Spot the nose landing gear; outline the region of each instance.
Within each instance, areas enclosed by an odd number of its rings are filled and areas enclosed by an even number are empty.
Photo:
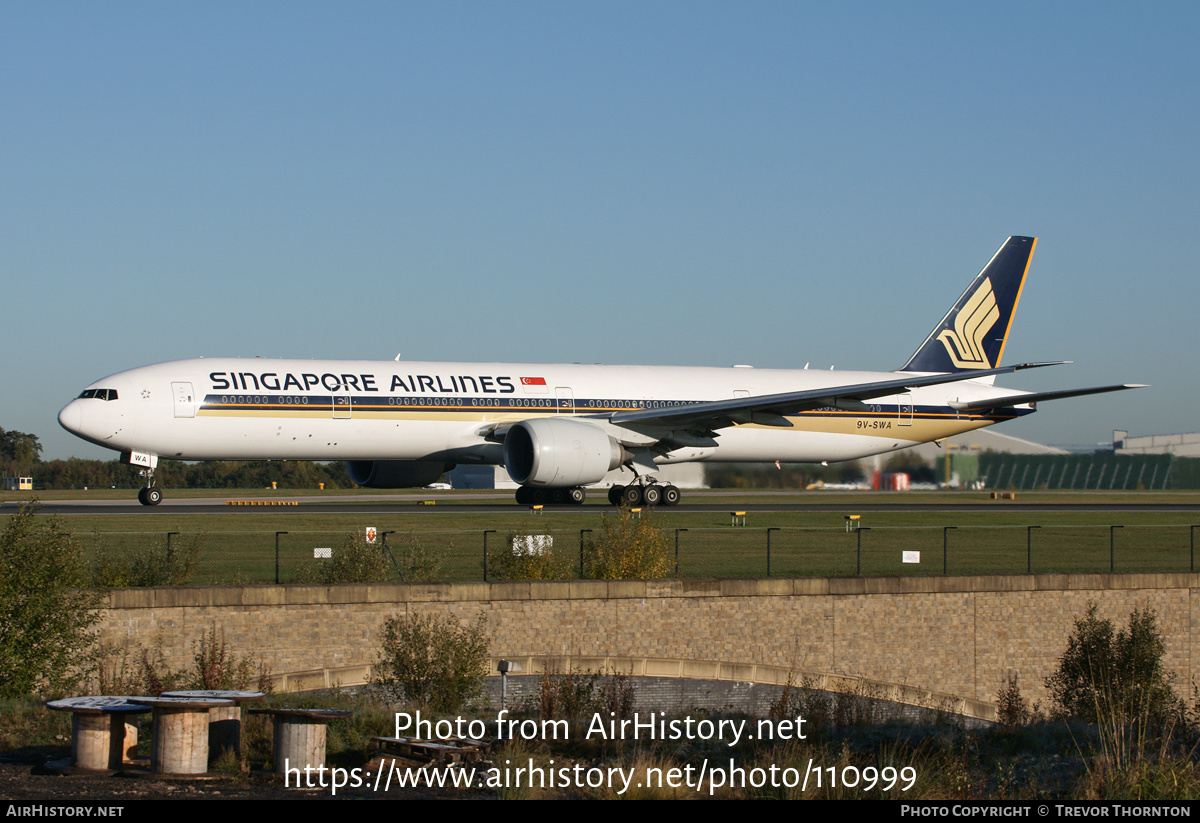
[[[162,492],[157,488],[148,486],[139,490],[138,495],[138,499],[141,504],[145,506],[156,506],[162,501]]]
[[[138,493],[138,500],[144,506],[156,506],[162,501],[163,495],[160,489],[154,486],[153,469],[146,469],[139,473],[146,478],[146,486],[140,489]]]

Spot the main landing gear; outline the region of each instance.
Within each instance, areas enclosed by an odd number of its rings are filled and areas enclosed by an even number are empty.
[[[563,487],[549,488],[526,486],[520,486],[516,492],[516,503],[523,505],[582,505],[586,498],[586,491],[581,487]]]
[[[648,482],[626,486],[614,485],[608,490],[608,498],[611,505],[633,507],[645,506],[650,507],[661,505],[670,507],[678,504],[681,498],[681,494],[678,488],[670,484],[661,485],[648,478]]]
[[[627,486],[615,485],[608,490],[608,499],[610,504],[616,507],[623,506],[633,508],[637,507],[674,506],[680,502],[681,494],[678,488],[670,484],[660,485],[652,478],[639,478],[639,482]],[[568,487],[548,488],[528,486],[521,486],[516,491],[516,502],[521,505],[582,505],[586,497],[586,491],[581,487]]]

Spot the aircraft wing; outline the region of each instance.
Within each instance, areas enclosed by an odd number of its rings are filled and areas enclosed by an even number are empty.
[[[863,401],[906,391],[916,387],[943,384],[1014,372],[1019,370],[1059,364],[1054,362],[1016,365],[966,373],[913,375],[887,380],[775,394],[701,402],[679,407],[630,410],[604,415],[612,424],[621,425],[704,428],[710,430],[743,423],[788,427],[792,425],[785,416],[829,405],[851,411],[863,409]]]
[[[971,412],[1012,407],[1017,405],[1032,404],[1045,400],[1051,400],[1145,387],[1145,384],[1121,384],[1116,385],[1070,390],[1024,394],[971,401],[951,401],[948,405],[955,410]]]

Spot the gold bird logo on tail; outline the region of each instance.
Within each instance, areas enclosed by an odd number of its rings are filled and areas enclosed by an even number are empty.
[[[999,318],[1000,313],[989,277],[985,278],[982,284],[963,306],[956,316],[953,329],[945,329],[938,336],[955,366],[964,369],[983,369],[992,367],[983,349],[984,338]]]

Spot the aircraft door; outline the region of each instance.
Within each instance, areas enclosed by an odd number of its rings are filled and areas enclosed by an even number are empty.
[[[191,382],[171,382],[174,403],[174,418],[194,418],[196,413],[196,403]]]
[[[338,389],[332,393],[332,413],[333,419],[351,419],[352,415],[352,400],[348,390],[344,385],[338,387]]]
[[[556,413],[564,415],[573,415],[575,412],[575,406],[573,396],[573,390],[569,387],[555,387],[556,398]]]
[[[913,411],[912,396],[910,392],[906,392],[898,396],[898,425],[903,426],[911,426],[913,421]]]

